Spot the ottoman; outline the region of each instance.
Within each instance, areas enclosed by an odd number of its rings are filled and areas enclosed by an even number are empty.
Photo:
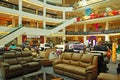
[[[107,73],[100,73],[97,78],[97,80],[120,80],[120,73],[119,75],[115,75]]]

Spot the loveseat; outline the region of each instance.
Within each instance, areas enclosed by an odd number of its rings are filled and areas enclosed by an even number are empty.
[[[7,79],[18,76],[28,73],[39,70],[41,67],[41,65],[40,60],[36,59],[33,58],[31,52],[29,51],[22,51],[24,52],[10,53],[4,53],[3,56],[3,61],[1,63],[1,73],[3,78],[6,79]]]
[[[60,58],[53,61],[53,69],[55,73],[57,73],[71,77],[75,79],[82,80],[92,80],[96,79],[98,74],[97,73],[98,68],[97,70],[98,65],[97,67],[98,63],[98,56],[95,56],[91,54],[87,54],[71,53],[63,53]]]

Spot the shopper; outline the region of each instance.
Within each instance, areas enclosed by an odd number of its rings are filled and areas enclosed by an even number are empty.
[[[16,45],[15,44],[11,44],[10,49],[16,49]]]
[[[9,51],[9,46],[7,45],[5,45],[4,49],[5,51]]]

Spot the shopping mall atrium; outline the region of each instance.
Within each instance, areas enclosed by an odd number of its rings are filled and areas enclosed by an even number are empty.
[[[120,80],[120,49],[120,0],[0,0],[0,69],[1,73],[0,75],[0,79],[6,80],[10,79],[17,80],[21,79],[26,80],[83,80]],[[37,59],[33,62],[32,58],[36,58]],[[46,76],[45,79],[41,76]],[[51,69],[53,70],[51,73]],[[23,60],[19,59],[22,58]]]

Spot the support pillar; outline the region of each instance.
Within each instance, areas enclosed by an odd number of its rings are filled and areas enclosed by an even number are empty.
[[[109,28],[109,22],[107,21],[106,23],[105,30],[108,30]]]
[[[65,0],[62,0],[62,6],[65,6]]]
[[[86,28],[87,24],[84,24],[84,30],[82,31],[86,32]]]
[[[12,17],[12,27],[15,27],[15,19],[16,18]]]
[[[19,0],[19,15],[18,26],[21,27],[22,25],[22,0]]]
[[[64,27],[63,32],[63,41],[66,40],[66,35],[65,37],[66,33],[65,35],[66,29]],[[63,11],[63,20],[65,20],[65,11]]]
[[[105,41],[110,41],[109,35],[107,33],[105,36]],[[109,22],[107,21],[106,23],[105,30],[108,30],[109,28]]]
[[[43,29],[46,29],[46,0],[44,0],[44,4],[43,13],[44,20],[43,21]]]
[[[17,44],[20,45],[22,44],[22,35],[21,35],[17,37]]]
[[[87,38],[86,34],[85,36],[84,34],[84,44],[87,45],[88,45]],[[86,32],[86,28],[87,24],[84,24],[84,30],[82,31]]]
[[[37,21],[37,28],[39,28],[39,21]]]

